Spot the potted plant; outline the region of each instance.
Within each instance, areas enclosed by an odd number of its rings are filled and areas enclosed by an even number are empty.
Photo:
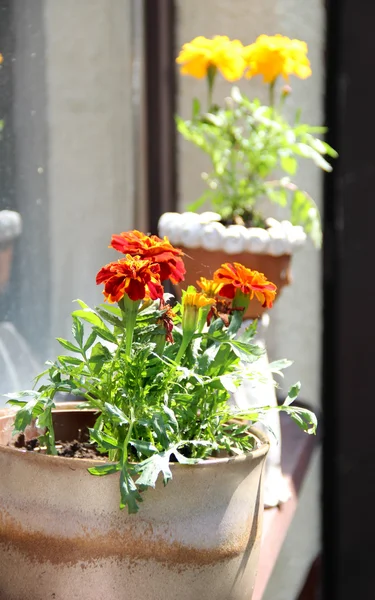
[[[104,286],[105,303],[93,310],[81,301],[72,315],[74,341],[58,338],[63,348],[69,351],[48,364],[46,372],[37,378],[39,389],[10,395],[11,410],[0,418],[0,596],[9,600],[18,599],[94,600],[105,597],[118,600],[127,598],[228,600],[251,599],[261,536],[263,466],[269,445],[266,436],[253,427],[268,409],[238,410],[227,404],[230,393],[245,378],[255,377],[259,348],[253,345],[254,325],[236,337],[244,312],[252,296],[271,307],[276,293],[275,285],[264,279],[262,285],[252,271],[240,265],[223,265],[203,293],[189,286],[172,310],[164,293],[162,281],[181,282],[185,272],[182,253],[165,240],[131,231],[113,237],[112,246],[125,253],[123,258],[100,269],[96,281]],[[290,405],[299,390],[297,384],[280,410],[287,411],[307,433],[314,433],[317,421],[311,412]],[[77,396],[77,403],[55,404],[55,395],[65,391]],[[86,323],[90,324],[90,333],[83,330]]]
[[[325,127],[313,127],[300,121],[300,110],[291,124],[283,114],[284,105],[291,90],[289,86],[279,87],[280,77],[288,82],[290,74],[304,79],[312,75],[305,42],[278,35],[272,36],[262,35],[252,44],[245,46],[239,41],[221,35],[210,39],[200,36],[183,45],[177,60],[183,75],[206,79],[208,92],[207,110],[202,109],[199,101],[194,99],[191,119],[176,118],[177,128],[182,136],[202,150],[210,158],[211,172],[201,174],[207,185],[207,191],[183,213],[164,213],[159,220],[159,235],[168,236],[172,243],[178,244],[192,260],[187,263],[187,283],[194,283],[201,276],[210,278],[220,264],[230,259],[262,272],[281,289],[290,282],[290,262],[292,253],[304,243],[308,233],[318,248],[321,243],[321,228],[319,210],[310,195],[292,180],[301,158],[308,158],[325,171],[332,170],[324,156],[336,157],[337,153],[325,142],[314,135],[324,133]],[[263,105],[259,99],[251,99],[237,87],[233,87],[230,95],[221,107],[213,103],[213,89],[218,72],[229,82],[261,75],[269,90],[269,103]],[[262,206],[265,200],[289,209],[289,220],[278,221],[273,218],[266,218]],[[249,318],[259,317],[266,308],[252,301],[247,314]],[[206,203],[212,208],[210,212],[197,213]]]

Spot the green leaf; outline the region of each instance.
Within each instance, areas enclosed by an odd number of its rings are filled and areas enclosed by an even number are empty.
[[[295,175],[298,165],[297,161],[294,157],[290,156],[282,156],[280,160],[281,166],[283,170],[287,173],[291,175]]]
[[[143,500],[137,488],[137,487],[125,465],[123,465],[121,469],[120,478],[120,490],[121,498],[120,509],[124,509],[127,505],[129,514],[133,514],[137,513],[139,509],[138,502],[142,502]]]
[[[62,338],[56,338],[56,339],[59,343],[61,346],[70,351],[77,353],[81,353],[81,349],[76,346],[72,343]]]
[[[61,364],[65,365],[69,365],[78,366],[84,365],[83,361],[75,357],[71,356],[60,355],[59,357],[58,355],[58,360]]]
[[[167,433],[164,420],[160,413],[154,413],[151,418],[151,422],[157,437],[157,439],[163,448],[167,448],[170,443]]]
[[[283,404],[284,406],[288,406],[293,403],[298,396],[299,393],[301,388],[301,384],[302,383],[298,382],[297,383],[293,385],[290,389],[288,393],[288,395]]]
[[[201,459],[195,458],[188,458],[183,455],[176,449],[172,452],[180,464],[187,464],[191,465],[196,464],[202,462]]]
[[[315,414],[311,411],[307,409],[299,407],[295,407],[286,405],[282,405],[279,409],[288,413],[295,423],[304,431],[309,434],[315,434],[317,427],[317,419]]]
[[[88,337],[85,343],[83,348],[84,352],[88,352],[87,351],[93,344],[96,341],[97,335],[96,331],[92,331]]]
[[[245,343],[237,340],[230,340],[225,343],[230,345],[235,354],[244,362],[255,362],[258,358],[264,354],[265,350],[259,346],[254,344]]]
[[[164,485],[166,485],[171,478],[172,480],[172,473],[170,469],[169,461],[172,450],[153,455],[149,458],[137,465],[136,470],[141,473],[140,477],[137,480],[137,485],[140,486],[155,487],[157,479],[160,473],[163,473],[163,477]]]
[[[207,201],[209,201],[212,195],[212,191],[211,190],[207,190],[196,200],[187,206],[187,210],[191,212],[195,212],[199,210]]]
[[[88,308],[83,308],[85,309],[73,311],[72,316],[74,317],[78,317],[96,327],[100,329],[109,330],[103,321],[92,309]]]
[[[112,355],[108,349],[99,342],[92,348],[91,355],[89,361],[90,366],[93,370],[94,374],[99,375],[105,363],[106,363],[112,360]]]
[[[117,338],[107,329],[105,329],[94,326],[93,329],[97,336],[109,342],[117,344]]]
[[[230,374],[227,374],[219,376],[219,379],[224,389],[230,393],[234,393],[236,392],[238,387],[235,383],[235,382],[233,378]]]
[[[33,412],[35,408],[40,400],[40,395],[38,394],[27,402],[23,407],[18,410],[15,416],[14,427],[14,434],[22,433],[29,424],[30,424],[34,417]]]
[[[88,430],[90,434],[90,439],[98,444],[99,449],[109,450],[113,450],[120,449],[120,445],[118,443],[116,439],[103,432],[93,428],[89,428]]]
[[[112,421],[120,425],[128,424],[129,420],[120,408],[105,401],[104,405],[105,411],[110,417],[111,421]]]
[[[110,323],[110,324],[123,330],[124,328],[124,324],[122,320],[121,319],[110,312],[99,307],[97,307],[96,310],[100,317]]]
[[[293,361],[292,361],[285,359],[279,359],[281,360],[274,361],[269,364],[269,370],[273,373],[277,374],[283,377],[284,375],[282,372],[283,369],[287,368],[293,364]]]
[[[230,334],[237,333],[241,326],[243,321],[244,313],[242,310],[235,310],[231,317],[230,325],[229,325],[228,329],[228,333]]]
[[[103,476],[111,474],[117,472],[122,469],[120,463],[105,463],[107,464],[103,464],[88,468],[88,470],[92,475],[99,476]]]
[[[154,444],[150,442],[142,440],[130,440],[129,443],[131,445],[140,453],[145,455],[148,456],[154,453],[157,453],[157,449]]]
[[[82,347],[83,341],[84,329],[83,325],[80,320],[76,317],[73,317],[72,332],[74,337],[78,344],[81,349]]]
[[[245,343],[249,343],[254,337],[257,331],[258,321],[257,319],[254,319],[245,329],[238,337],[238,341]]]

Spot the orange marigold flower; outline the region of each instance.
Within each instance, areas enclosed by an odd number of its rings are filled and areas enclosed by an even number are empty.
[[[96,277],[96,284],[104,283],[104,287],[103,294],[109,303],[120,302],[126,293],[132,301],[137,301],[146,298],[150,298],[154,300],[158,298],[163,298],[163,287],[160,282],[160,266],[148,260],[142,260],[138,257],[134,257],[127,255],[125,259],[110,263],[104,266],[98,273]]]
[[[236,296],[237,291],[245,295],[249,295],[251,300],[255,296],[261,303],[263,307],[271,308],[276,295],[277,288],[276,285],[268,281],[263,273],[249,269],[238,263],[224,263],[214,274],[214,281],[223,284],[220,291],[220,295],[227,298],[232,299]]]
[[[3,62],[3,56],[4,55],[0,54],[0,64],[4,63]]]
[[[181,73],[185,75],[189,75],[200,79],[206,76],[210,68],[215,70],[218,69],[226,80],[232,82],[240,79],[243,75],[246,66],[243,54],[243,44],[238,40],[231,40],[226,36],[216,36],[211,39],[206,38],[202,36],[198,36],[191,41],[183,45],[176,62],[181,65]]]
[[[254,43],[244,48],[243,56],[244,56],[248,69],[246,75],[247,79],[257,75],[263,75],[264,82],[269,83],[273,83],[280,74],[285,80],[289,81],[289,75],[295,75],[301,79],[305,79],[311,75],[311,70],[310,63],[307,57],[308,48],[306,43],[297,39],[291,39],[279,34],[272,36],[260,35]]]
[[[219,293],[222,286],[223,285],[213,280],[209,280],[203,277],[201,277],[196,283],[201,289],[208,298],[215,298]]]
[[[134,229],[133,231],[123,232],[117,235],[113,235],[110,246],[121,253],[133,256],[138,256],[144,259],[148,259],[160,265],[160,281],[171,280],[172,283],[177,284],[183,280],[186,270],[182,258],[183,254],[182,250],[174,247],[165,236],[163,240],[155,235],[148,236]]]

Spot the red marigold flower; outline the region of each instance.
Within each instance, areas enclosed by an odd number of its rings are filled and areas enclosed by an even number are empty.
[[[182,258],[183,254],[182,250],[174,247],[165,236],[163,240],[155,235],[148,236],[136,230],[113,235],[110,246],[116,250],[124,254],[129,254],[132,256],[138,256],[144,259],[149,259],[160,265],[160,281],[171,280],[172,283],[177,284],[183,280],[186,270]]]
[[[232,299],[236,296],[237,290],[245,295],[249,295],[251,300],[255,296],[261,303],[263,307],[271,308],[276,295],[277,288],[276,285],[268,281],[263,273],[249,269],[238,263],[224,263],[214,274],[214,281],[223,284],[220,290],[220,295],[227,298]]]
[[[96,284],[104,283],[104,288],[103,293],[108,302],[113,303],[118,302],[127,294],[132,301],[138,301],[147,298],[155,299],[163,297],[163,287],[160,282],[160,266],[148,260],[142,260],[138,257],[134,257],[127,255],[125,259],[110,263],[104,266],[98,273],[96,277]]]

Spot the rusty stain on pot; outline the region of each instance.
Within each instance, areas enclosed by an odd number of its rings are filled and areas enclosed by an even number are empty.
[[[186,564],[207,565],[235,557],[243,553],[248,545],[251,529],[251,524],[244,524],[242,535],[221,546],[210,549],[206,549],[189,546],[173,541],[169,541],[161,535],[154,536],[151,523],[148,534],[140,536],[136,531],[137,527],[130,524],[125,531],[120,533],[114,529],[103,534],[97,533],[71,537],[51,536],[41,532],[25,530],[21,523],[10,517],[6,510],[0,509],[0,543],[10,549],[16,549],[33,561],[43,562],[49,562],[56,565],[63,563],[89,562],[111,557],[120,560],[126,558],[134,560],[143,560],[152,559],[158,562],[180,565]],[[257,533],[261,530],[257,526]]]

